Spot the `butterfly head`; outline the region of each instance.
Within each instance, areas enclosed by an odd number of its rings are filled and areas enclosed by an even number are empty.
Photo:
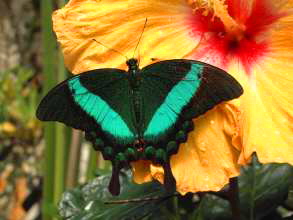
[[[134,58],[132,58],[128,60],[127,61],[126,63],[129,68],[130,72],[132,69],[132,71],[134,70],[138,70],[138,60]]]

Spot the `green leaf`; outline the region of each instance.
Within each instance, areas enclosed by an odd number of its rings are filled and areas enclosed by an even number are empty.
[[[134,219],[164,219],[160,210],[162,204],[166,204],[166,202],[170,196],[166,195],[160,184],[155,182],[144,184],[133,184],[130,179],[130,174],[123,176],[121,185],[122,187],[120,196],[114,197],[108,192],[107,187],[110,179],[110,175],[104,175],[97,178],[85,185],[76,189],[65,192],[59,205],[59,213],[64,219],[75,220],[102,220],[125,219],[129,220]],[[146,201],[134,202],[128,201],[134,199],[142,199],[144,198],[151,198],[151,201]],[[129,200],[122,204],[114,204],[115,201],[121,201],[123,200]],[[114,203],[112,204],[107,204],[107,202]]]
[[[194,200],[194,195],[190,194],[186,196],[178,196],[180,216],[175,216],[174,206],[162,189],[161,185],[155,182],[141,185],[132,183],[129,175],[124,176],[122,184],[123,188],[120,196],[114,197],[109,194],[107,187],[110,177],[109,175],[104,175],[95,179],[91,182],[79,188],[65,193],[59,207],[60,213],[64,218],[72,220],[83,220],[134,219],[163,219],[176,219],[201,220],[232,220],[230,207],[228,201],[218,196],[207,193],[201,197],[201,203]],[[292,180],[292,167],[288,165],[278,164],[261,165],[254,159],[252,164],[243,168],[241,176],[239,177],[240,199],[240,206],[242,219],[251,220],[280,219],[277,209],[285,200],[288,194],[289,186]],[[167,199],[156,199],[136,203],[114,204],[104,204],[108,201],[139,199],[154,197],[158,197],[163,198]]]
[[[292,182],[292,176],[293,172],[292,166],[281,164],[274,164],[262,165],[254,158],[251,165],[247,166],[242,169],[242,174],[239,178],[240,198],[242,215],[243,213],[246,217],[246,219],[253,220],[261,219],[263,217],[271,213],[280,205],[286,200],[288,193],[289,187]]]
[[[76,188],[68,191],[63,194],[62,199],[59,205],[59,211],[60,215],[66,219],[70,219],[79,213],[83,211],[81,210],[85,207],[86,203],[82,195],[82,192],[80,188]]]
[[[289,189],[289,194],[287,199],[285,203],[285,205],[289,208],[287,209],[293,210],[293,183],[291,183],[291,185]]]
[[[290,184],[292,184],[293,167],[285,164],[272,164],[262,165],[254,158],[251,165],[243,167],[242,170],[241,175],[238,180],[239,182],[239,186],[240,206],[242,219],[249,220],[255,220],[278,219],[277,211],[277,207],[283,204],[287,197]],[[200,204],[189,219],[203,220],[227,220],[232,219],[230,207],[228,201],[216,196],[206,194],[202,199]]]
[[[221,198],[217,196],[209,194],[206,194],[202,199],[198,207],[188,219],[193,220],[228,220],[232,218],[228,201]]]
[[[277,210],[275,210],[268,215],[260,219],[263,220],[282,220],[283,219],[281,215],[279,214]]]

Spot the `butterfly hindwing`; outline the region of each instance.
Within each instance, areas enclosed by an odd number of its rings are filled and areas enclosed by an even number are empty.
[[[145,119],[144,131],[145,139],[151,141],[158,141],[167,137],[170,133],[174,132],[176,123],[183,118],[190,120],[194,117],[196,117],[210,109],[221,101],[229,100],[237,97],[242,94],[242,88],[235,79],[222,70],[201,62],[189,60],[177,59],[179,60],[167,60],[152,64],[142,69],[142,75],[143,81],[142,90]]]
[[[37,112],[39,120],[60,121],[72,127],[88,131],[95,131],[100,130],[109,138],[112,143],[122,144],[130,143],[134,141],[135,130],[133,122],[133,113],[130,96],[130,86],[124,71],[116,69],[99,69],[80,74],[67,80],[51,90],[41,103]]]

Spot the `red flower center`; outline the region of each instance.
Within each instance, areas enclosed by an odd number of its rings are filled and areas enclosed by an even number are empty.
[[[195,8],[189,20],[192,32],[192,33],[196,38],[201,37],[199,47],[192,58],[210,62],[215,65],[224,68],[228,65],[231,60],[238,60],[246,70],[247,74],[251,74],[251,68],[255,63],[260,62],[265,55],[269,52],[269,38],[268,34],[272,24],[283,15],[283,14],[273,8],[269,1],[265,0],[250,1],[246,0],[246,2],[239,0],[227,0],[224,5],[222,1],[214,1],[213,8]]]

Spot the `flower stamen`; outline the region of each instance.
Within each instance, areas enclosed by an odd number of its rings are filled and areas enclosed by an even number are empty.
[[[233,17],[230,16],[228,11],[228,7],[225,3],[225,0],[187,0],[187,2],[192,8],[194,12],[199,10],[203,10],[202,15],[207,16],[210,12],[214,15],[212,19],[214,19],[214,17],[218,17],[224,25],[226,33],[230,36],[239,41],[243,38],[245,29],[245,25],[241,24],[241,23],[236,21]]]

